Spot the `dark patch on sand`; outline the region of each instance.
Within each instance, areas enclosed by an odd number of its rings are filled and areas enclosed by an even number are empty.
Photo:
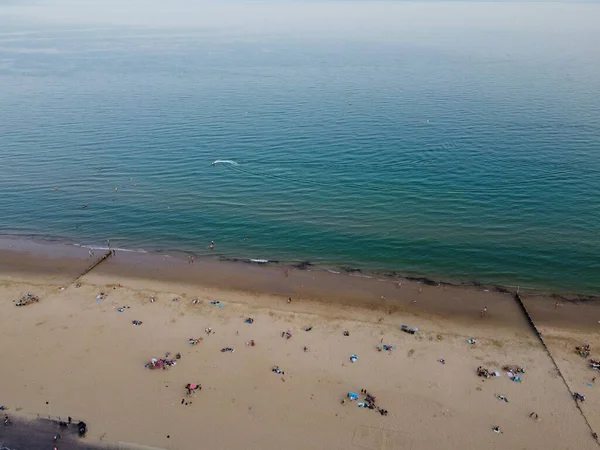
[[[80,438],[77,431],[76,420],[70,426],[64,427],[59,426],[58,421],[46,419],[25,420],[9,416],[11,421],[10,425],[0,427],[0,448],[3,447],[13,450],[45,450],[52,449],[55,444],[61,450],[117,450],[117,447],[104,446],[90,443],[84,438]],[[60,437],[55,443],[53,438],[60,433]]]

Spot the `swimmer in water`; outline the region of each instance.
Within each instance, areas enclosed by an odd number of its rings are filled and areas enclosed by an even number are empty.
[[[213,250],[214,248],[214,241],[211,241],[210,245],[209,246],[210,250]]]

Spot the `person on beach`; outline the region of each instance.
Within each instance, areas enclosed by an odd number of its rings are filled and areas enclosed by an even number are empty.
[[[484,307],[482,311],[481,309],[480,316],[481,317],[485,316],[484,315],[487,311],[487,307]]]
[[[188,395],[192,395],[193,391],[197,390],[201,390],[202,388],[200,384],[193,383],[189,383],[185,386]]]

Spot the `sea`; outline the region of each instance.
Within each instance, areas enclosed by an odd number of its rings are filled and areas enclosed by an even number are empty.
[[[305,261],[322,266],[584,293],[600,292],[600,2],[467,2],[333,1],[229,2],[29,1],[0,3],[0,235],[26,239],[53,240],[87,246],[106,246],[136,251],[184,252],[226,258],[249,258],[287,263]]]

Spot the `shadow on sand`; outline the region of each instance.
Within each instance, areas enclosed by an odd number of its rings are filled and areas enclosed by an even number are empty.
[[[66,426],[61,427],[57,421],[46,419],[25,420],[11,417],[9,426],[0,424],[0,450],[51,450],[55,445],[58,450],[116,450],[118,447],[112,447],[86,442],[86,439],[79,437],[76,423]],[[57,440],[53,441],[55,436],[59,436]]]

